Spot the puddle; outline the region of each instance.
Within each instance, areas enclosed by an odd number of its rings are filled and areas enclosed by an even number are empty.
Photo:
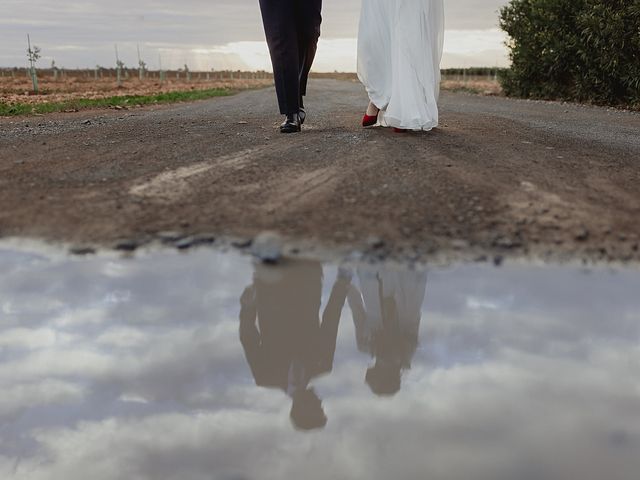
[[[308,261],[289,262],[279,267],[255,266],[249,257],[201,249],[185,255],[164,251],[141,254],[132,259],[104,256],[84,258],[0,248],[0,479],[56,479],[324,479],[636,479],[640,465],[640,271],[583,270],[578,267],[469,265],[418,271],[368,266],[345,268]]]

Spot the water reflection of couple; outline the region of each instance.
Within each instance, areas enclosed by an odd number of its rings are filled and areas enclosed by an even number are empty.
[[[257,385],[284,390],[292,399],[291,419],[296,428],[307,430],[324,427],[327,420],[320,400],[310,385],[312,380],[332,370],[340,318],[347,298],[353,314],[358,349],[375,357],[375,365],[366,372],[366,380],[372,391],[379,395],[392,395],[400,390],[402,370],[409,368],[411,360],[417,346],[420,315],[426,284],[426,274],[420,272],[400,271],[372,268],[359,268],[357,272],[358,282],[352,281],[352,272],[341,268],[320,320],[323,272],[320,263],[312,261],[298,261],[279,268],[257,264],[253,284],[246,289],[241,297],[240,336],[247,360]]]

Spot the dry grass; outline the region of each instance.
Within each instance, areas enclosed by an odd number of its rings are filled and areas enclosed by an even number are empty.
[[[488,96],[499,96],[503,95],[503,91],[499,82],[494,79],[485,77],[464,79],[450,79],[445,77],[441,83],[441,87],[443,91],[464,92]]]
[[[39,77],[41,94],[35,96],[31,92],[31,80],[25,77],[0,77],[0,102],[9,105],[25,104],[36,105],[47,103],[60,103],[83,99],[97,100],[115,97],[136,96],[146,96],[170,93],[209,90],[216,89],[234,91],[264,87],[272,84],[272,79],[268,78],[214,79],[194,79],[188,83],[184,78],[179,80],[173,79],[160,83],[158,79],[146,79],[142,81],[135,79],[124,80],[119,88],[114,78],[107,78],[95,80],[91,78],[68,77],[62,80],[55,81],[50,77]]]

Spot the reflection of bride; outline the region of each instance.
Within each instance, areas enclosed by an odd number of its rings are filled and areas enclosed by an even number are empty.
[[[402,371],[410,368],[412,359],[418,344],[419,329],[421,317],[421,308],[424,300],[427,280],[426,272],[392,270],[388,269],[358,268],[358,276],[360,291],[355,287],[351,287],[347,298],[353,314],[358,348],[361,352],[370,354],[375,360],[375,365],[367,370],[366,381],[374,393],[380,395],[394,395],[400,390]]]
[[[257,265],[252,285],[246,289],[241,298],[240,327],[240,337],[247,361],[258,386],[281,389],[292,398],[291,419],[296,428],[306,430],[324,427],[327,420],[320,400],[309,383],[317,377],[332,371],[340,315],[346,299],[349,281],[339,276],[333,288],[320,322],[323,271],[320,263],[313,261],[297,261],[280,267]]]

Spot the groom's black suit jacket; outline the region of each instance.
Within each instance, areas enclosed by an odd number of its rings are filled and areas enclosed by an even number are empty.
[[[274,77],[280,110],[282,114],[289,114],[296,113],[303,107],[302,98],[306,93],[307,80],[315,56],[320,33],[322,0],[260,0],[260,4],[265,31],[273,65]]]

